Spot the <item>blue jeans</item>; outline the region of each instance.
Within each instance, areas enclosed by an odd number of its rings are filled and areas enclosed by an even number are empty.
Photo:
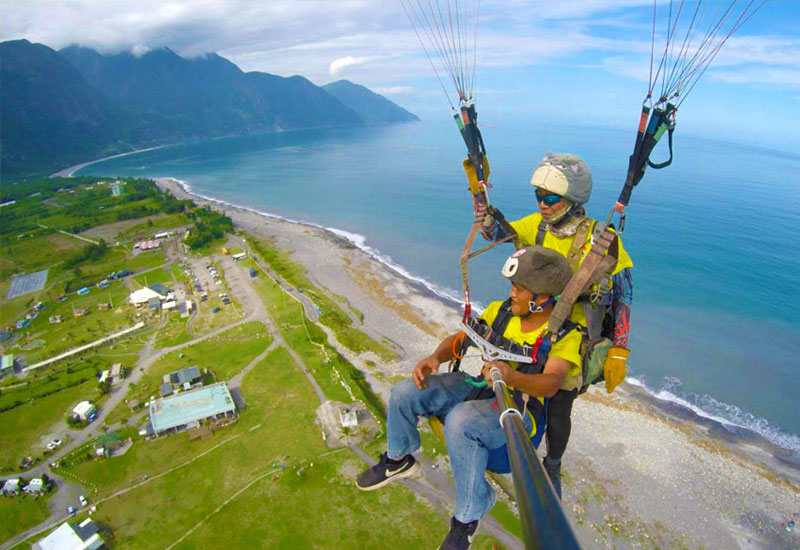
[[[417,423],[420,416],[446,416],[444,425],[447,449],[456,488],[456,499],[455,518],[463,524],[479,519],[489,512],[495,501],[495,491],[486,480],[485,475],[490,450],[506,445],[504,431],[499,422],[499,414],[494,399],[464,402],[473,388],[465,382],[465,375],[459,372],[431,375],[426,378],[427,387],[421,390],[416,388],[411,378],[400,382],[392,389],[387,418],[388,457],[398,459],[419,449],[420,439]],[[525,428],[529,431],[532,427],[529,415],[524,415]]]

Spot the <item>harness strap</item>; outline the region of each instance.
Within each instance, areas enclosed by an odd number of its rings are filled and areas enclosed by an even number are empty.
[[[544,239],[547,232],[547,223],[542,219],[538,226],[535,241],[536,246],[543,246]]]
[[[566,258],[574,274],[580,263],[582,249],[585,244],[591,230],[593,223],[591,219],[587,217],[585,217],[578,226],[571,246]]]
[[[594,244],[586,258],[573,275],[555,306],[548,322],[548,329],[551,334],[557,334],[566,320],[568,319],[574,305],[580,295],[584,293],[597,278],[610,269],[616,264],[617,258],[610,253],[606,256],[606,252],[618,251],[618,244],[613,247],[617,250],[610,249],[619,236],[609,227],[605,227],[602,233],[595,240]]]

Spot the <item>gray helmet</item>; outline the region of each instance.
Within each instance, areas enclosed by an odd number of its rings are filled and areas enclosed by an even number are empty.
[[[563,256],[556,251],[539,246],[526,246],[513,253],[504,264],[501,273],[513,283],[524,287],[535,294],[545,294],[555,296],[560,295],[571,278],[572,272],[568,262]]]
[[[577,156],[570,154],[555,154],[548,152],[533,174],[531,183],[534,187],[550,191],[578,204],[585,204],[589,200],[592,189],[592,175],[587,165]]]

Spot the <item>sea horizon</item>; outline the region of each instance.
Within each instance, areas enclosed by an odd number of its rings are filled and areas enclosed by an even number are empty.
[[[425,287],[441,299],[455,304],[460,303],[459,279],[452,277],[453,269],[428,272],[398,252],[428,227],[418,228],[409,240],[407,235],[394,236],[385,232],[369,230],[369,218],[359,207],[342,218],[367,217],[360,224],[336,223],[336,216],[321,215],[313,208],[304,210],[291,200],[266,201],[262,190],[249,188],[243,193],[241,187],[235,193],[228,187],[218,185],[220,174],[226,171],[228,179],[245,165],[249,170],[258,159],[253,157],[254,150],[268,156],[272,166],[278,161],[290,181],[297,182],[343,152],[343,147],[348,150],[354,145],[364,144],[364,140],[350,133],[353,129],[327,129],[320,132],[311,131],[296,133],[283,140],[289,134],[233,137],[224,139],[233,151],[207,151],[209,145],[220,144],[220,140],[177,145],[125,156],[83,167],[78,173],[98,175],[121,176],[169,177],[180,181],[187,191],[205,199],[298,223],[302,223],[326,229],[348,240],[401,275]],[[724,328],[732,324],[741,325],[746,332],[764,330],[764,320],[745,315],[738,316],[712,300],[694,309],[684,306],[671,310],[671,300],[653,292],[659,286],[652,281],[663,278],[664,274],[644,275],[637,258],[645,258],[645,264],[659,265],[650,259],[647,251],[635,239],[643,239],[642,234],[633,231],[633,239],[626,233],[623,239],[634,258],[634,273],[635,289],[632,327],[633,353],[628,382],[643,389],[655,398],[681,406],[708,420],[731,428],[748,430],[758,434],[770,442],[790,452],[792,462],[800,458],[800,430],[789,409],[783,411],[778,407],[770,407],[771,399],[770,392],[753,400],[741,400],[742,388],[736,390],[736,379],[748,380],[740,365],[727,389],[725,379],[716,386],[707,384],[709,373],[703,375],[674,366],[680,359],[673,360],[671,366],[664,365],[664,353],[676,348],[663,333],[665,326],[673,329],[674,321],[689,311],[695,324],[702,324],[701,318],[706,318],[710,324],[721,323],[725,327],[709,329],[710,339],[724,338]],[[792,342],[799,334],[787,313],[774,312],[767,319],[767,331],[785,331],[769,359],[777,367],[768,373],[769,381],[789,372],[790,364],[780,364],[791,359]],[[419,149],[405,140],[411,127],[451,131],[442,125],[422,122],[396,127],[371,128],[368,133],[389,138],[383,145],[395,154],[398,143],[413,150]],[[464,230],[457,240],[463,243],[471,214],[468,197],[462,187],[452,194],[439,186],[427,195],[445,194],[444,203],[452,197],[456,201],[455,212],[448,216],[449,221],[456,221]],[[649,179],[656,180],[670,168],[659,173],[649,170],[640,189],[635,192],[632,204],[633,219],[645,215],[635,211],[639,201],[657,212],[660,205],[656,195],[646,191]],[[595,173],[595,195],[590,205],[610,204],[616,190],[598,186],[598,182],[610,180],[608,169],[596,168],[597,162],[587,158]],[[701,140],[700,147],[722,148],[731,147],[750,149],[756,156],[772,153],[788,156],[786,162],[800,164],[800,155],[714,140]],[[505,201],[515,193],[529,191],[517,182],[514,189],[504,190],[494,178],[496,189],[492,191],[497,204],[503,208]],[[681,336],[687,354],[696,355],[699,349],[708,354],[714,343]],[[487,303],[491,278],[480,272],[474,275],[478,282],[476,295],[481,303]],[[724,349],[719,349],[710,365],[710,378],[719,377],[728,358]],[[461,155],[456,133],[452,132],[452,144],[437,147],[456,160]],[[434,172],[448,174],[443,178],[458,181],[460,167],[456,166]],[[492,159],[499,166],[511,158],[512,152],[497,148],[501,152]],[[455,250],[445,247],[438,250],[439,254],[447,252],[448,262],[460,251],[460,243]],[[339,173],[330,185],[340,185],[342,181],[352,182],[352,174],[345,175],[344,181]],[[422,247],[426,259],[438,246],[434,244]],[[224,158],[231,155],[238,158],[233,167],[225,165]],[[303,160],[305,154],[311,165],[292,173]],[[269,197],[276,199],[279,186],[271,185]],[[504,253],[493,255],[489,264],[499,262]],[[512,177],[513,170],[507,173],[500,168],[501,179]],[[517,172],[530,170],[531,167],[512,166]],[[393,213],[393,220],[403,218],[403,207],[400,213]],[[508,208],[507,215],[514,220],[517,213]],[[770,390],[780,395],[782,386],[777,385]],[[530,156],[529,163],[539,162],[534,153]],[[789,201],[785,206],[789,215],[793,202]],[[601,217],[594,208],[590,213],[595,218]],[[744,181],[734,181],[737,188],[743,187]],[[752,304],[744,303],[747,311],[754,309]],[[570,137],[561,135],[556,141],[563,141]],[[643,346],[642,339],[655,340]],[[617,169],[622,163],[618,157],[615,162]],[[374,201],[376,197],[368,196],[366,202]],[[368,174],[358,173],[359,178],[366,178]],[[790,299],[785,307],[791,309],[792,304]],[[378,164],[386,162],[388,158],[381,158]],[[354,225],[368,228],[359,231]],[[738,358],[739,363],[746,362],[746,358]],[[256,143],[262,138],[267,143]],[[565,149],[553,147],[558,152]],[[464,185],[456,181],[456,187]],[[571,134],[569,127],[564,133]],[[714,216],[721,214],[715,209]],[[698,271],[702,276],[705,268]]]

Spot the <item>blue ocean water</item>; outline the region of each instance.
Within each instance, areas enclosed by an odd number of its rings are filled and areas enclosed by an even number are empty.
[[[800,217],[800,155],[681,135],[679,126],[675,140],[675,161],[662,171],[650,170],[634,193],[623,238],[635,264],[630,375],[659,397],[681,403],[722,423],[752,429],[785,448],[800,454],[800,413],[795,401],[800,389],[798,370],[800,260],[792,243]],[[445,120],[366,128],[325,129],[223,139],[169,147],[105,161],[80,170],[81,175],[172,177],[186,182],[195,193],[285,217],[346,231],[384,260],[423,280],[442,294],[460,298],[458,256],[471,222],[471,205],[460,163],[465,150],[453,122]],[[633,143],[636,120],[629,131],[561,125],[548,121],[514,120],[482,129],[492,166],[491,201],[513,220],[536,209],[529,181],[532,170],[547,151],[579,153],[594,173],[594,193],[587,209],[593,217],[603,219],[619,193]],[[474,300],[485,303],[507,294],[507,284],[497,272],[509,248],[499,247],[471,262],[470,278]]]

